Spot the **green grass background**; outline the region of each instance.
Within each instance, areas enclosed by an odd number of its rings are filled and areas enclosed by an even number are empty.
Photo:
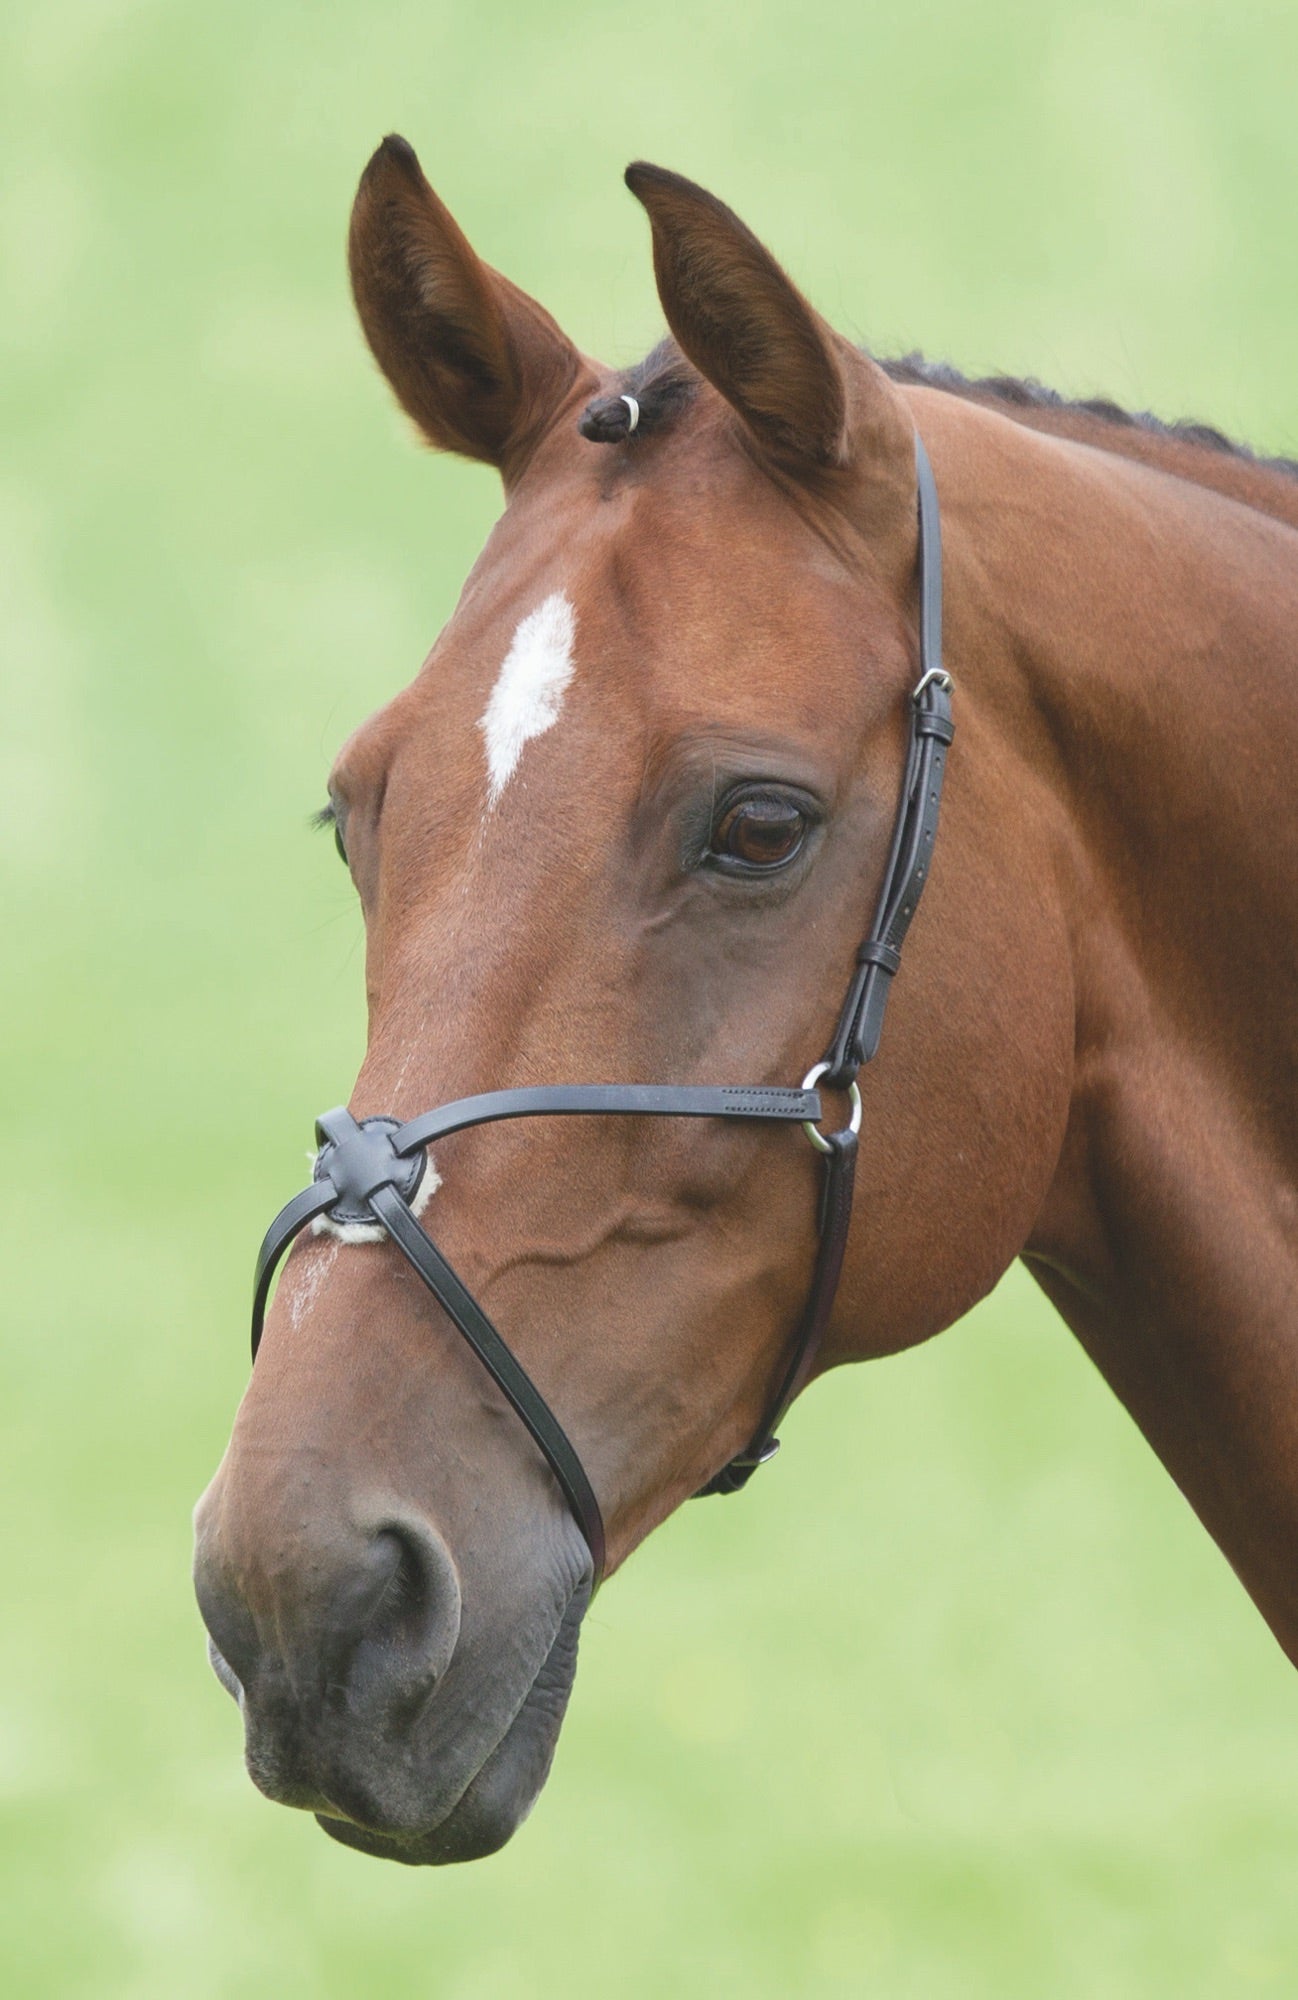
[[[471,1869],[410,1873],[347,1854],[247,1784],[235,1712],[208,1675],[188,1583],[188,1509],[218,1457],[245,1374],[248,1264],[267,1215],[299,1181],[311,1113],[346,1093],[363,1037],[359,917],[327,842],[304,830],[335,745],[417,668],[499,503],[491,476],[415,450],[363,352],[344,288],[342,236],[355,175],[383,130],[403,129],[481,250],[544,299],[586,347],[627,362],[657,333],[645,223],[618,174],[638,154],[690,171],[735,202],[839,323],[885,349],[906,345],[1220,423],[1272,449],[1298,448],[1295,328],[1298,12],[1287,4],[861,4],[861,0],[642,0],[642,5],[142,0],[11,0],[0,22],[0,408],[0,831],[4,871],[4,1278],[0,1453],[0,1989],[76,2000],[365,1995],[463,2000],[870,1995],[889,2000],[1089,2000],[1298,1992],[1298,1685],[1228,1571],[1117,1407],[1021,1276],[940,1343],[821,1385],[788,1428],[788,1451],[742,1501],[684,1510],[598,1601],[552,1783],[514,1845]]]

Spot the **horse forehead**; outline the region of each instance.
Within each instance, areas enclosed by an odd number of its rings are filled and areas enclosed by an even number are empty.
[[[777,496],[730,481],[625,483],[612,492],[560,490],[548,515],[540,492],[505,510],[470,577],[464,595],[415,682],[373,721],[378,762],[404,743],[435,742],[438,758],[479,790],[488,818],[520,775],[535,772],[537,742],[559,751],[578,712],[589,720],[595,702],[607,717],[601,743],[615,762],[643,732],[672,731],[681,717],[721,724],[765,721],[764,707],[781,708],[785,680],[809,638],[825,639],[838,623],[848,582],[841,564]],[[592,746],[589,727],[581,733],[586,754]]]

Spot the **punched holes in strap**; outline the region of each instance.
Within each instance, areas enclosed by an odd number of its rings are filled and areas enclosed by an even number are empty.
[[[950,679],[941,661],[942,591],[940,519],[935,482],[922,441],[916,436],[916,450],[920,616],[920,677],[912,693],[906,767],[892,843],[871,931],[856,954],[856,966],[826,1060],[825,1081],[829,1086],[845,1087],[877,1051],[891,983],[900,966],[900,950],[926,880],[937,827],[947,748],[954,736]]]
[[[615,1115],[705,1117],[727,1117],[794,1122],[820,1118],[820,1105],[815,1093],[775,1086],[689,1086],[626,1084],[530,1086],[494,1091],[450,1102],[402,1124],[393,1141],[402,1156],[471,1127],[524,1117]]]

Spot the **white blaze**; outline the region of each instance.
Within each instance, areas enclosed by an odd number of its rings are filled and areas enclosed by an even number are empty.
[[[572,652],[575,633],[575,608],[565,595],[555,592],[519,622],[479,726],[484,737],[489,776],[488,806],[494,808],[515,770],[526,742],[550,729],[558,719],[573,670]]]

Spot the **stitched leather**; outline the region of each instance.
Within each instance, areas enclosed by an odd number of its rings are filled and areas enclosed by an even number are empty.
[[[820,1095],[814,1090],[756,1086],[579,1085],[530,1087],[486,1093],[451,1102],[403,1123],[381,1118],[362,1120],[364,1130],[386,1128],[391,1153],[402,1161],[417,1153],[421,1163],[414,1175],[394,1157],[391,1174],[375,1170],[372,1183],[406,1184],[410,1198],[422,1179],[425,1149],[435,1141],[480,1124],[530,1115],[587,1115],[722,1116],[790,1122],[817,1122],[822,1114]],[[255,1266],[251,1353],[255,1362],[275,1267],[296,1235],[313,1217],[332,1209],[341,1196],[329,1176],[330,1146],[358,1129],[350,1113],[341,1109],[324,1114],[317,1122],[318,1153],[313,1186],[302,1191],[281,1210],[264,1237]],[[372,1220],[361,1207],[351,1220]]]
[[[338,1192],[330,1213],[336,1223],[372,1223],[368,1197],[376,1187],[394,1185],[407,1203],[414,1200],[428,1163],[426,1151],[402,1160],[392,1143],[400,1128],[399,1121],[381,1117],[356,1122],[349,1111],[339,1107],[317,1120],[316,1133],[319,1149],[314,1172],[315,1180],[328,1180]]]
[[[394,1135],[395,1151],[406,1155],[463,1129],[486,1123],[532,1115],[578,1115],[735,1116],[803,1122],[820,1118],[820,1102],[817,1092],[765,1086],[678,1086],[653,1084],[544,1086],[495,1091],[452,1102],[405,1122]]]
[[[947,748],[954,735],[949,678],[943,671],[941,645],[942,597],[940,520],[936,488],[926,451],[917,434],[916,449],[920,615],[920,679],[911,700],[911,726],[900,802],[873,925],[856,954],[856,964],[821,1080],[823,1087],[847,1088],[877,1051],[891,982],[900,966],[901,948],[927,879],[938,823]],[[819,1244],[810,1292],[783,1377],[750,1444],[700,1491],[705,1494],[737,1491],[778,1448],[776,1428],[812,1372],[831,1315],[850,1227],[857,1145],[850,1131],[826,1135],[832,1150],[825,1156]]]

